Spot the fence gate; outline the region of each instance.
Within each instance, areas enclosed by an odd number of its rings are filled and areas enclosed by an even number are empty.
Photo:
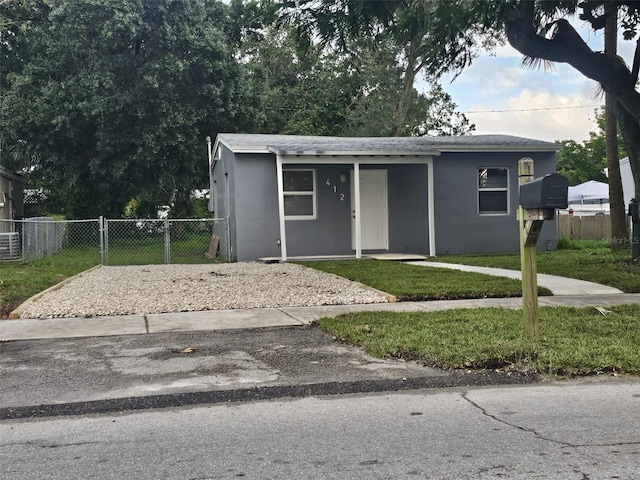
[[[201,263],[212,260],[229,261],[229,234],[226,219],[101,219],[101,241],[102,263],[106,265],[135,265],[181,263]]]

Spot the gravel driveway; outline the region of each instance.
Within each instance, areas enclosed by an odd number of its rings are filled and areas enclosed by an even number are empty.
[[[85,317],[115,315],[140,314],[229,309],[375,303],[383,303],[387,301],[386,297],[359,284],[331,274],[294,264],[264,264],[252,262],[243,263],[199,265],[104,266],[81,274],[58,288],[47,292],[36,300],[28,303],[21,313],[21,318]]]

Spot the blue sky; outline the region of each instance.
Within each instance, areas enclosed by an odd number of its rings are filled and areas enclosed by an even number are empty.
[[[480,56],[453,81],[451,76],[442,79],[442,86],[452,97],[460,112],[465,113],[472,123],[476,124],[475,134],[486,134],[495,133],[516,135],[550,141],[569,139],[580,141],[588,139],[590,131],[596,131],[594,110],[605,102],[596,84],[566,64],[554,64],[553,70],[533,69],[521,66],[522,55],[508,45],[497,48],[493,57],[486,53]],[[579,24],[575,26],[593,50],[602,50],[602,37]],[[619,54],[629,63],[633,55],[633,42],[619,41]]]

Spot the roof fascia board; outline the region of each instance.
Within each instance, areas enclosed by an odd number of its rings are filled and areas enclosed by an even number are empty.
[[[369,155],[365,156],[355,155],[344,155],[340,156],[328,155],[307,155],[303,156],[295,155],[281,155],[283,162],[289,164],[342,164],[387,164],[391,163],[398,164],[427,164],[433,157],[429,155],[414,155],[409,156],[379,155]]]
[[[284,156],[344,156],[348,157],[361,156],[436,156],[440,154],[438,149],[419,151],[414,150],[410,151],[402,150],[392,150],[388,151],[382,150],[366,150],[362,151],[356,150],[334,151],[287,151],[279,150],[273,147],[269,147],[270,152]]]
[[[224,145],[230,152],[242,154],[245,153],[272,153],[267,146],[233,146],[228,143],[222,135],[217,135],[214,145],[214,153],[220,144]]]
[[[562,149],[562,145],[557,144],[557,145],[552,144],[550,145],[479,145],[475,146],[463,145],[443,145],[438,147],[441,152],[466,152],[470,153],[477,152],[485,152],[489,151],[496,152],[545,152],[558,151]]]
[[[15,181],[22,182],[25,180],[24,179],[23,175],[15,173],[5,168],[0,166],[0,175],[6,178]]]

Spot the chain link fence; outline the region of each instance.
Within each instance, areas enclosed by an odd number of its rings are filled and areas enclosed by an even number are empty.
[[[59,221],[46,217],[39,217],[16,221],[0,220],[0,261],[9,260],[29,261],[60,253],[84,257],[105,265],[134,265],[155,264],[224,262],[230,259],[229,232],[226,219],[115,219],[65,220]]]

